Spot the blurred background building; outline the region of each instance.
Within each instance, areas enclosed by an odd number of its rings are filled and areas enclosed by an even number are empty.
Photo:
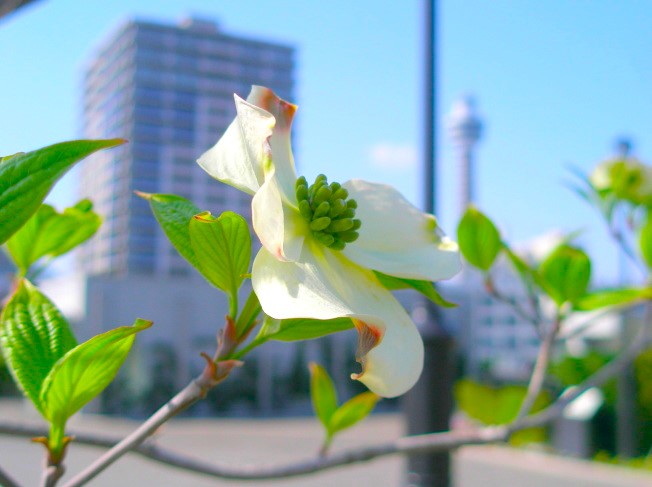
[[[81,252],[81,268],[86,275],[110,275],[154,274],[160,277],[189,274],[189,266],[171,246],[152,217],[148,202],[134,195],[135,190],[151,193],[174,193],[192,200],[197,206],[219,212],[228,209],[249,216],[249,195],[213,181],[194,161],[216,142],[235,116],[233,93],[246,97],[253,83],[271,87],[283,98],[294,100],[294,49],[289,46],[238,37],[221,32],[214,21],[189,17],[177,25],[164,25],[143,21],[131,21],[119,27],[99,48],[87,68],[84,83],[83,124],[85,138],[126,138],[129,143],[94,158],[82,166],[81,185],[83,196],[92,197],[98,212],[106,218],[97,236]]]

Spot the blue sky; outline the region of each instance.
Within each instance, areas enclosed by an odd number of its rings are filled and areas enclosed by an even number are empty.
[[[336,181],[356,177],[392,183],[414,202],[421,202],[420,172],[422,101],[422,1],[371,0],[315,2],[292,0],[152,1],[44,0],[0,22],[1,93],[0,153],[8,154],[79,136],[80,84],[83,64],[99,41],[124,19],[137,16],[172,22],[190,13],[217,18],[222,29],[230,33],[288,42],[298,48],[297,76],[299,112],[296,151],[299,170],[310,178],[321,171]],[[589,170],[596,162],[610,154],[613,139],[623,133],[633,138],[637,155],[648,162],[652,159],[652,58],[649,54],[652,36],[648,21],[652,6],[644,1],[441,0],[439,8],[439,118],[442,122],[455,99],[466,92],[475,95],[487,128],[478,149],[477,204],[495,219],[510,240],[521,241],[552,229],[567,231],[587,229],[580,240],[596,258],[594,269],[602,281],[616,275],[616,258],[595,215],[562,184],[568,177],[567,164]],[[439,130],[439,216],[445,230],[452,234],[459,213],[454,152],[442,123]],[[74,201],[74,176],[55,191],[56,202]]]

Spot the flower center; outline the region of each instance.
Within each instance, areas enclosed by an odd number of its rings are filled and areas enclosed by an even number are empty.
[[[336,182],[328,184],[326,176],[319,174],[313,184],[309,186],[304,176],[298,178],[295,185],[298,204],[301,215],[305,218],[315,239],[327,247],[337,250],[345,249],[346,244],[355,241],[359,235],[357,231],[361,225],[361,221],[354,218],[357,202],[353,199],[348,198],[348,191]]]

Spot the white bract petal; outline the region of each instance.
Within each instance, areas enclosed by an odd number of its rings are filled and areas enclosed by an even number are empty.
[[[250,194],[254,194],[262,184],[264,179],[263,162],[269,159],[271,150],[268,141],[272,134],[275,123],[274,117],[268,112],[243,100],[234,94],[237,113],[237,117],[230,125],[225,133],[216,144],[199,158],[197,162],[212,177]]]
[[[353,261],[364,267],[398,277],[432,281],[451,278],[462,269],[457,244],[442,235],[433,216],[423,213],[409,202],[393,187],[360,180],[352,180],[344,184],[350,195],[358,204],[356,215],[362,222],[358,239],[345,247],[343,253]]]
[[[402,394],[411,388],[419,377],[423,363],[423,344],[416,328],[405,311],[392,295],[377,280],[372,272],[356,265],[339,252],[330,250],[311,239],[306,239],[299,260],[292,262],[280,261],[264,249],[259,252],[253,265],[252,280],[254,289],[266,313],[275,319],[298,318],[330,319],[338,317],[349,317],[353,319],[360,337],[358,360],[363,363],[363,372],[353,376],[367,385],[373,392],[386,397],[392,397]]]

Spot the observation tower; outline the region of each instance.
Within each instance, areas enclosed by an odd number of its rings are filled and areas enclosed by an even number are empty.
[[[447,126],[450,136],[457,150],[459,165],[461,169],[460,186],[460,214],[464,212],[469,203],[473,201],[476,196],[475,191],[474,178],[475,148],[483,133],[483,123],[478,114],[475,101],[473,97],[466,95],[457,100],[453,105],[448,117]]]

